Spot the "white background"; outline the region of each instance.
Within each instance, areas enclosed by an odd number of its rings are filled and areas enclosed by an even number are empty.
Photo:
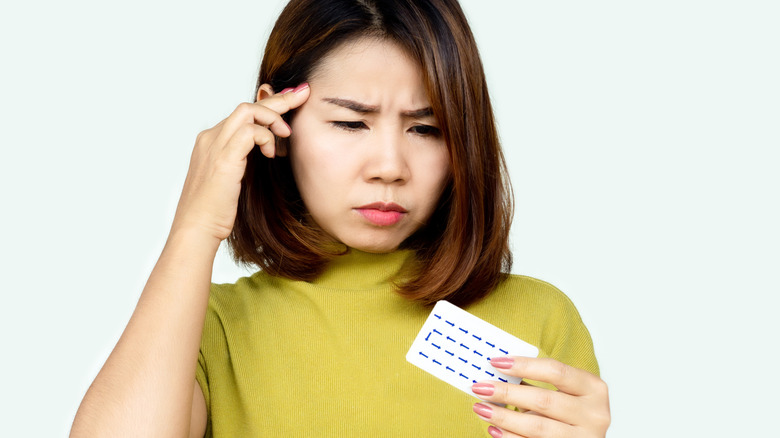
[[[764,436],[776,430],[778,304],[780,152],[780,8],[777,2],[752,0],[560,1],[462,1],[480,46],[518,201],[513,232],[514,272],[539,277],[558,286],[572,298],[592,332],[604,379],[610,384],[614,437]],[[82,396],[121,333],[167,236],[196,135],[228,115],[240,101],[251,101],[263,45],[283,0],[222,3],[141,1],[117,3],[77,0],[3,3],[0,13],[0,145],[2,312],[0,319],[2,393],[0,405],[3,436],[65,436]],[[215,266],[214,281],[228,283],[245,274],[222,251]]]

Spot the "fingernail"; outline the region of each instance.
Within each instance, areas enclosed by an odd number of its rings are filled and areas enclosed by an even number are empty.
[[[493,385],[488,383],[477,383],[472,385],[472,392],[479,395],[486,396],[492,396],[494,393],[494,389],[495,389]]]
[[[285,94],[289,92],[295,90],[291,87],[289,87],[284,89],[278,94]]]
[[[502,431],[494,426],[490,426],[488,429],[488,433],[494,438],[501,438],[503,434]]]
[[[491,418],[492,416],[492,409],[488,406],[484,404],[480,403],[476,403],[473,407],[473,411],[481,417],[486,420]]]
[[[510,357],[501,357],[499,358],[492,358],[490,361],[491,365],[496,368],[503,369],[507,369],[512,368],[514,363],[514,359]]]
[[[294,93],[297,93],[309,87],[309,84],[307,83],[302,83],[293,90]]]

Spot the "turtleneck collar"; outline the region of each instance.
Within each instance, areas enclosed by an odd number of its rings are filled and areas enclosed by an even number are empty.
[[[414,255],[414,250],[398,250],[390,253],[382,254],[369,253],[353,249],[349,249],[347,253],[337,257],[330,262],[323,274],[310,283],[322,287],[345,289],[374,289],[391,285],[406,262],[411,260]]]

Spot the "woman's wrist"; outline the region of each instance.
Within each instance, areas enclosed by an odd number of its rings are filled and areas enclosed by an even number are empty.
[[[171,230],[166,243],[166,249],[177,248],[182,248],[189,252],[191,251],[198,252],[202,251],[208,254],[213,258],[217,251],[222,240],[200,227],[189,225],[175,225]]]

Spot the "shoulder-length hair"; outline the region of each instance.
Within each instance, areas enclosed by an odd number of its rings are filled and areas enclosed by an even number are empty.
[[[344,41],[367,36],[387,39],[402,47],[420,64],[431,107],[448,146],[452,175],[436,210],[426,225],[404,242],[401,247],[414,250],[415,255],[410,274],[396,286],[402,296],[428,304],[444,298],[460,306],[477,301],[488,294],[512,267],[507,235],[513,215],[512,195],[503,154],[501,150],[483,69],[475,41],[463,12],[456,0],[292,0],[282,11],[269,38],[259,73],[255,95],[262,84],[268,83],[277,91],[305,82],[326,55]],[[256,149],[249,155],[234,228],[228,241],[237,262],[256,265],[273,275],[309,281],[321,274],[330,260],[342,253],[325,243],[330,240],[322,230],[304,220],[306,209],[296,188],[288,158],[267,159]],[[276,137],[277,147],[285,147],[287,139]]]

